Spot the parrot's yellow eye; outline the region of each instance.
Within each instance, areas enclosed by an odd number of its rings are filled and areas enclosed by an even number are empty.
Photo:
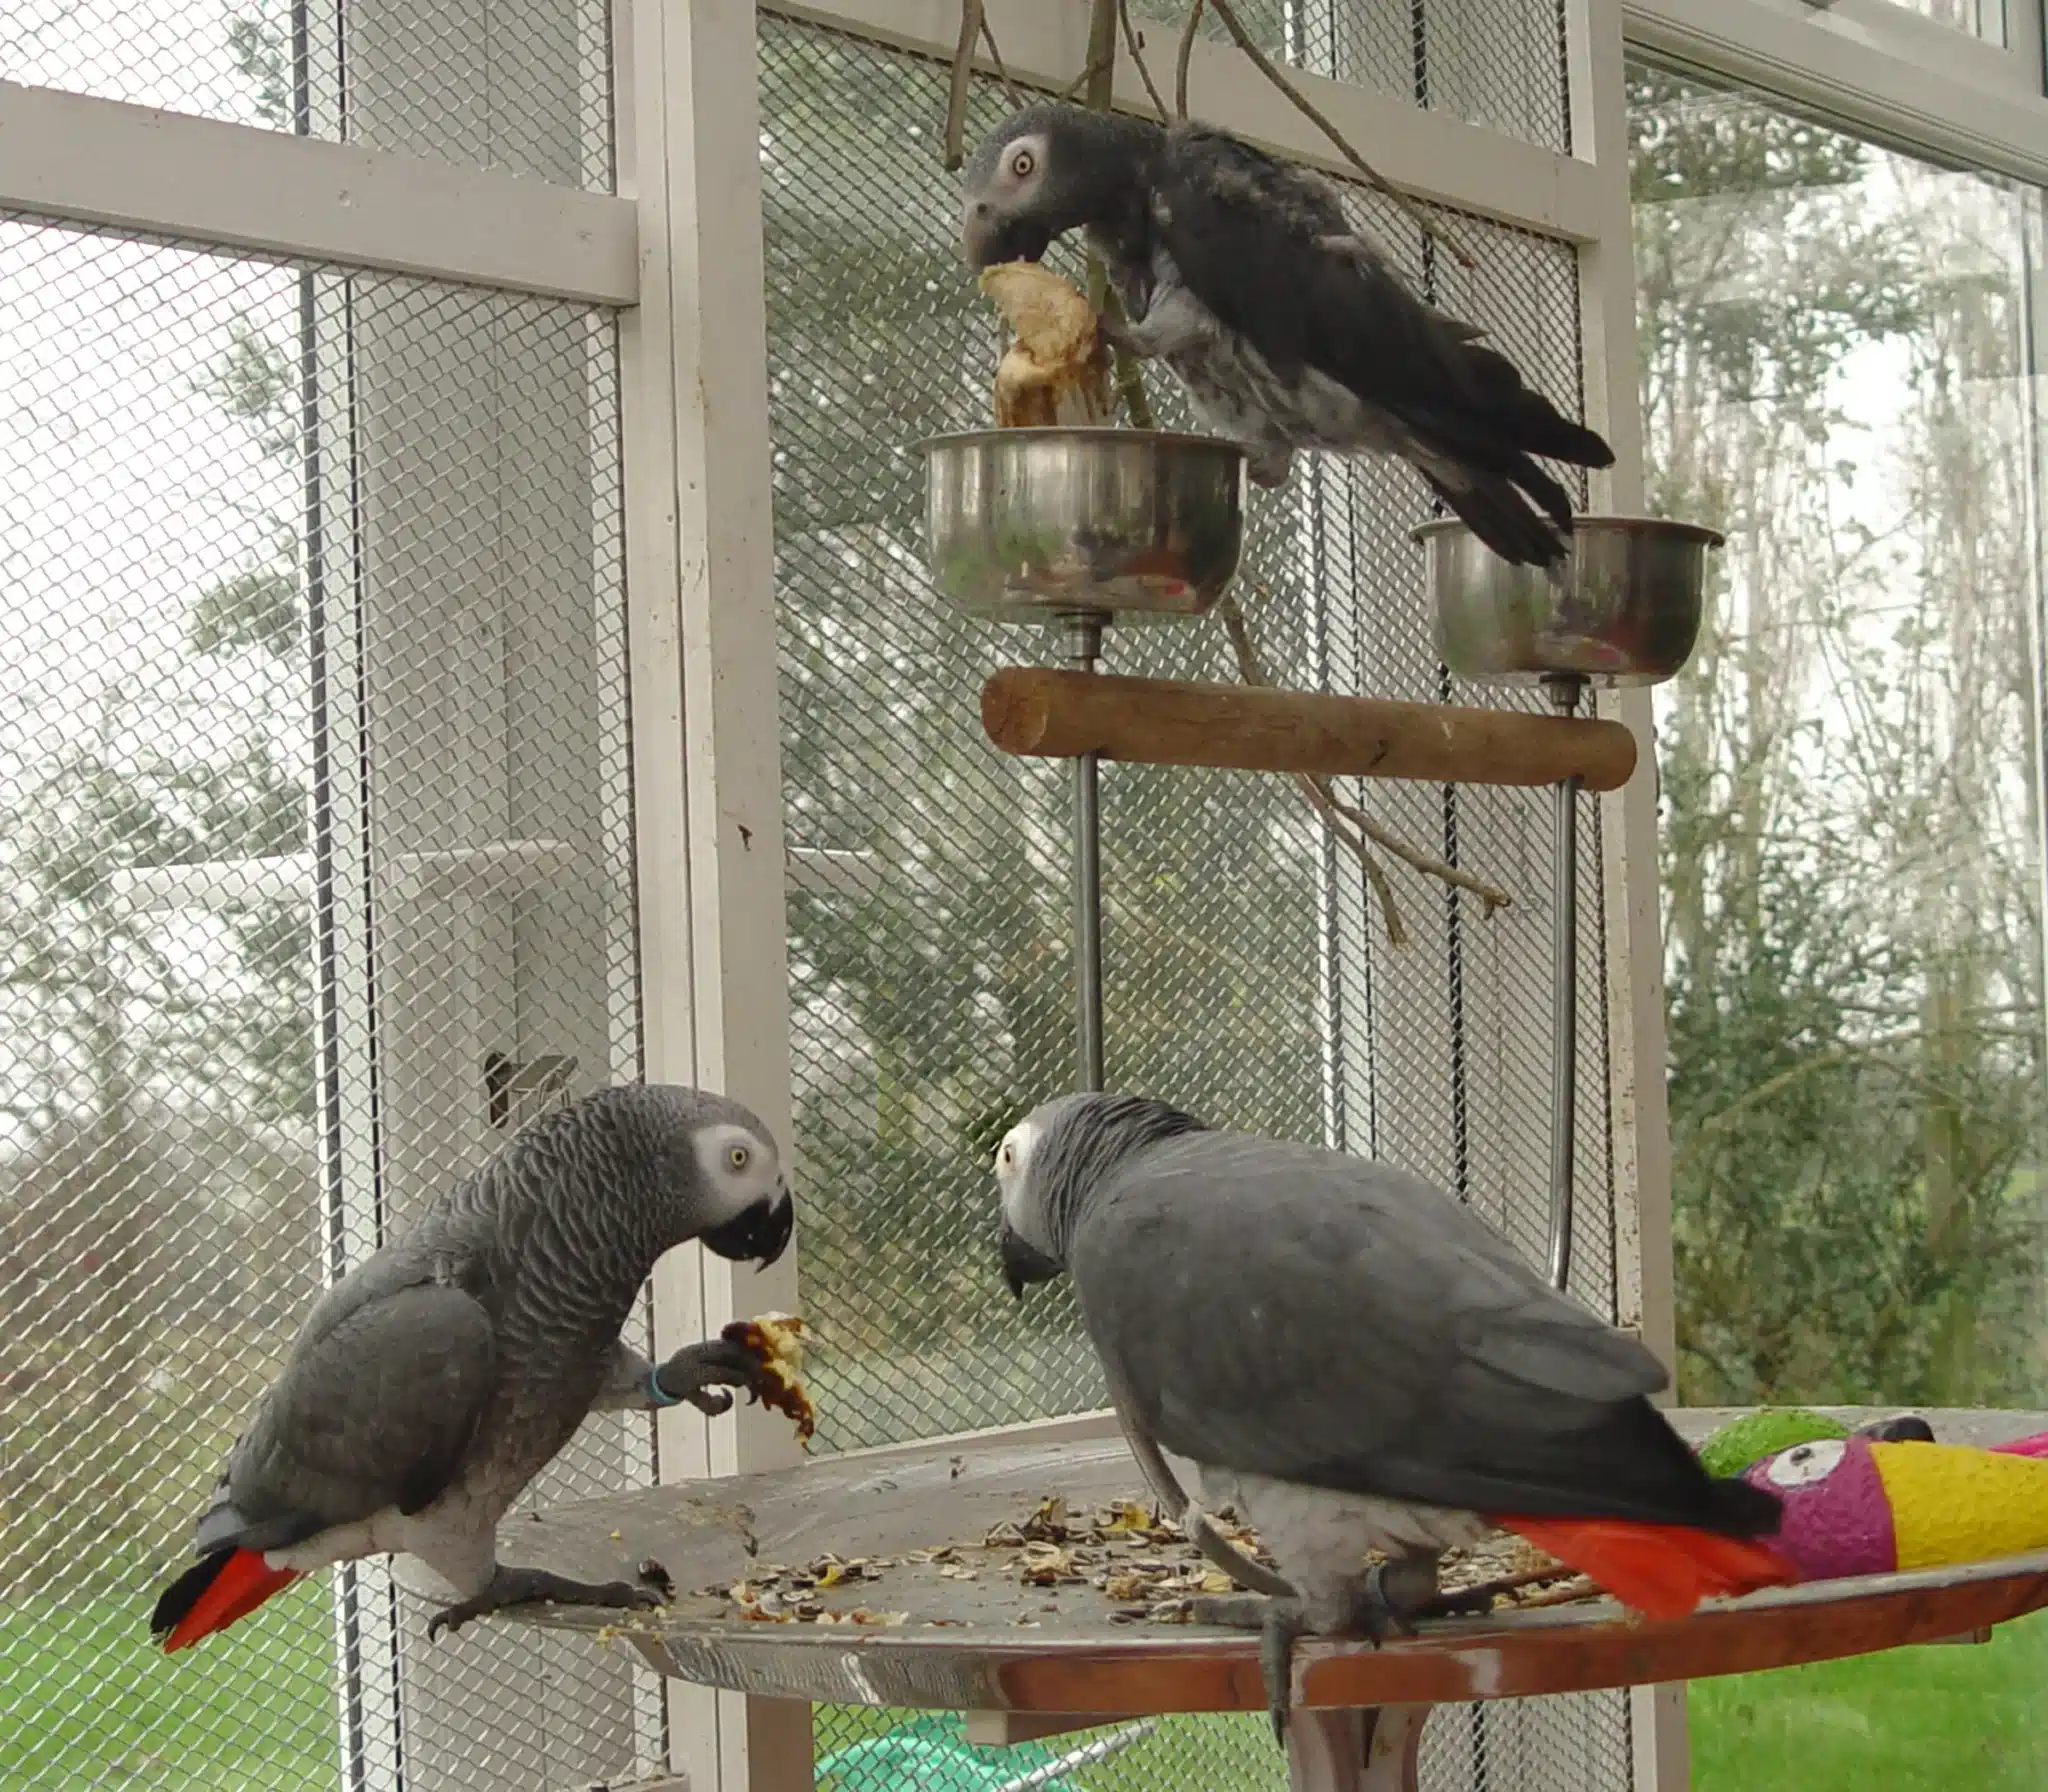
[[[745,1146],[733,1146],[728,1153],[728,1161],[731,1168],[737,1171],[745,1168],[750,1160],[750,1153]]]
[[[1010,166],[1013,177],[1021,180],[1029,177],[1035,171],[1036,161],[1034,153],[1028,149],[1020,149],[1012,157]]]

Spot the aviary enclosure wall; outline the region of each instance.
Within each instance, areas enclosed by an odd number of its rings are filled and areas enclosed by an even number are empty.
[[[0,1105],[0,1786],[547,1792],[651,1767],[664,1749],[660,1689],[619,1654],[489,1625],[425,1649],[418,1601],[379,1567],[314,1581],[169,1675],[143,1638],[149,1588],[184,1555],[192,1504],[315,1292],[542,1104],[642,1068],[616,310],[119,233],[41,215],[0,220],[0,323],[12,400],[0,419]],[[1085,1411],[1101,1389],[1062,1299],[1012,1305],[992,1274],[988,1147],[1016,1112],[1072,1081],[1066,787],[1060,768],[1001,759],[980,737],[974,697],[985,670],[1042,643],[954,618],[920,570],[917,436],[985,422],[997,327],[957,263],[939,63],[768,9],[760,20],[761,111],[803,1308],[817,1328],[823,1450]],[[1540,1255],[1547,1208],[1550,862],[1543,795],[1401,786],[1344,791],[1409,840],[1513,892],[1501,913],[1392,867],[1406,945],[1396,950],[1359,869],[1282,781],[1111,767],[1105,789],[1109,1074],[1230,1123],[1383,1156],[1435,1177]],[[613,191],[611,13],[603,1],[85,4],[16,8],[0,26],[0,76],[586,190]],[[1454,684],[1434,661],[1411,528],[1427,511],[1405,471],[1310,459],[1284,494],[1257,497],[1241,595],[1269,673],[1282,684],[1457,702],[1512,701]],[[1571,116],[1560,0],[1263,0],[1240,8],[1275,56],[1559,151]],[[1494,337],[1560,405],[1579,405],[1582,352],[1574,248],[1469,216],[1447,222],[1480,265],[1464,270],[1362,190],[1352,200],[1423,289]],[[1431,1727],[1425,1781],[1436,1792],[1625,1786],[1628,1703],[1604,1695],[1476,1711]],[[1615,1279],[1598,807],[1584,804],[1577,1292],[1611,1311]],[[1182,1720],[1081,1780],[1092,1788],[1278,1784],[1282,1766],[1256,1719]],[[523,1503],[548,1503],[653,1477],[646,1423],[596,1423]],[[1114,670],[1230,678],[1221,628],[1112,633]],[[821,1756],[881,1721],[829,1710],[816,1723]],[[970,133],[1001,115],[1001,89],[976,83]],[[1163,65],[1172,26],[1141,20]]]

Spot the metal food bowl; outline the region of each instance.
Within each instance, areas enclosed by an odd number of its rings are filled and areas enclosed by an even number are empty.
[[[1724,537],[1704,526],[1646,518],[1583,515],[1575,518],[1568,556],[1554,569],[1509,564],[1493,553],[1458,519],[1433,520],[1412,532],[1426,548],[1428,584],[1434,601],[1438,652],[1452,672],[1482,683],[1527,684],[1563,673],[1625,686],[1661,683],[1677,674],[1694,650],[1702,619],[1707,551],[1722,546]]]
[[[1218,600],[1237,570],[1242,546],[1247,456],[1240,444],[1204,436],[1106,427],[991,429],[939,437],[915,444],[927,457],[927,555],[934,585],[954,607],[975,615],[1043,623],[1064,612],[1113,612],[1123,621],[1166,621],[1202,615]]]

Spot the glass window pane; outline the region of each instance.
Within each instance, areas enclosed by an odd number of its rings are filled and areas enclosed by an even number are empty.
[[[1998,43],[2005,42],[2004,0],[1887,0],[1912,13]]]
[[[1690,1404],[2043,1405],[2044,1043],[2036,455],[2026,312],[2037,288],[2038,194],[1867,146],[1751,99],[1639,66],[1631,69],[1636,243],[1650,510],[1726,530],[1697,660],[1659,696],[1681,1396]],[[2038,1786],[2048,1759],[2023,1689],[2048,1643],[2039,1620],[1990,1645],[1707,1684],[1694,1691],[1702,1792],[1844,1783],[1915,1783],[1901,1764],[1966,1731],[1979,1785]]]

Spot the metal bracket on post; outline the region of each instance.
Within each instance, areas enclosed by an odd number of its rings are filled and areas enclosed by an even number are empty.
[[[1553,1124],[1551,1166],[1551,1204],[1548,1273],[1551,1285],[1562,1293],[1569,1283],[1573,1246],[1576,1122],[1578,887],[1576,802],[1581,780],[1573,775],[1555,784],[1554,832],[1553,997]],[[1556,714],[1567,719],[1576,715],[1586,681],[1582,676],[1566,674],[1543,679]]]
[[[1099,753],[1090,751],[1074,756],[1072,773],[1076,920],[1075,945],[1077,1018],[1081,1084],[1086,1091],[1099,1092],[1105,1088],[1105,1055],[1103,1025],[1099,791]],[[1063,637],[1061,658],[1074,670],[1094,675],[1100,658],[1106,617],[1099,611],[1077,611],[1062,615]]]

